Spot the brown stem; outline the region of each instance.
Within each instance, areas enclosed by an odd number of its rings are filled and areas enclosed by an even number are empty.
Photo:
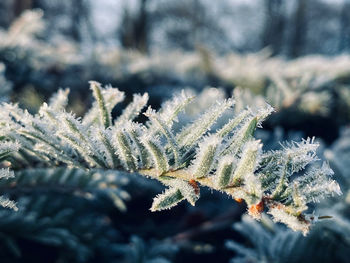
[[[183,169],[182,169],[171,171],[166,172],[160,176],[157,175],[157,173],[156,169],[144,169],[137,171],[142,175],[148,176],[150,177],[159,180],[159,178],[163,177],[169,177],[181,179],[186,181],[189,182],[194,180],[203,186],[205,186],[218,191],[223,192],[229,195],[234,198],[238,190],[243,191],[242,187],[229,187],[221,189],[215,186],[211,178],[209,177],[197,178],[193,178],[192,174],[187,170]]]

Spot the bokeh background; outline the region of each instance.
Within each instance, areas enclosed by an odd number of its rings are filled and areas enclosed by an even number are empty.
[[[175,93],[185,89],[197,94],[197,101],[187,114],[194,116],[220,98],[234,96],[237,102],[235,111],[239,111],[248,105],[255,108],[267,101],[275,108],[275,113],[270,116],[256,135],[263,140],[265,149],[278,149],[278,141],[293,140],[315,135],[320,144],[319,156],[330,163],[342,188],[343,196],[326,201],[315,207],[316,213],[333,216],[332,220],[322,220],[306,238],[271,222],[267,217],[258,223],[243,215],[247,208],[220,194],[203,189],[201,198],[194,208],[185,203],[169,211],[154,213],[149,211],[153,196],[163,190],[159,184],[136,175],[118,175],[118,183],[122,189],[121,198],[112,201],[102,194],[92,200],[78,195],[72,196],[48,191],[14,194],[23,209],[16,213],[4,209],[0,210],[0,262],[143,262],[147,263],[190,262],[350,262],[350,152],[350,0],[177,0],[0,0],[0,101],[15,102],[33,113],[59,88],[71,88],[69,109],[81,116],[90,107],[92,100],[87,81],[93,80],[119,88],[127,94],[126,101],[113,111],[117,115],[132,98],[133,93],[149,92],[151,105],[156,108]]]

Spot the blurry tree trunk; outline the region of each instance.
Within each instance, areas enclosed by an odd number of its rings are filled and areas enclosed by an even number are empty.
[[[132,17],[128,10],[129,9],[124,8],[123,12],[124,11],[121,24],[120,36],[120,40],[123,47],[126,48],[132,48],[134,40],[133,39],[133,28]]]
[[[191,49],[196,49],[194,48],[198,45],[200,45],[200,38],[199,34],[200,28],[200,18],[204,16],[203,15],[202,9],[198,0],[193,0],[193,10],[195,10],[195,12],[193,12],[191,21],[192,23],[192,31],[191,33],[193,38],[192,39],[192,45]]]
[[[340,18],[340,34],[339,47],[339,51],[342,52],[350,51],[350,1],[349,3],[348,1],[344,3],[341,13]]]
[[[0,27],[7,28],[10,24],[13,19],[14,16],[13,11],[13,0],[0,0]]]
[[[147,53],[148,51],[148,34],[149,26],[148,22],[147,4],[148,0],[140,0],[140,7],[138,13],[133,17],[126,8],[123,17],[121,35],[120,37],[123,48],[133,48],[139,50],[140,52]]]
[[[14,13],[15,17],[18,17],[23,11],[27,9],[31,9],[33,7],[33,3],[32,0],[15,0],[14,9]]]
[[[145,53],[148,51],[147,35],[148,25],[147,26],[148,20],[148,16],[146,8],[146,4],[147,0],[141,0],[139,15],[138,20],[137,18],[135,28],[136,44],[136,48]]]
[[[78,42],[81,42],[82,38],[81,31],[82,18],[87,15],[85,14],[86,10],[83,2],[85,1],[83,0],[75,0],[73,5],[72,3],[72,5],[71,12],[72,10],[71,17],[71,33],[74,40]]]
[[[92,42],[96,41],[97,37],[96,34],[95,29],[91,21],[91,10],[90,1],[84,0],[74,0],[73,2],[72,0],[71,17],[71,34],[73,39],[78,42],[82,42],[84,37],[89,37]]]
[[[290,54],[292,58],[302,55],[302,50],[304,45],[305,37],[305,36],[307,32],[306,16],[307,4],[307,0],[298,0],[297,3],[297,8],[296,6],[294,25],[295,25],[293,35],[291,41],[291,50]]]
[[[268,47],[270,48],[273,55],[279,54],[282,48],[283,39],[283,35],[285,27],[284,6],[284,0],[265,0],[265,22],[262,39],[262,44],[263,48]]]
[[[33,0],[0,0],[0,27],[2,27],[7,28],[17,17],[21,15],[21,14],[24,10],[33,8]]]

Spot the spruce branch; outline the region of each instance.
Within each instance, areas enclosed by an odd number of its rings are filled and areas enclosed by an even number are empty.
[[[19,150],[20,145],[16,142],[0,142],[0,161],[4,160],[7,157],[13,153]],[[2,182],[7,181],[6,183],[9,184],[8,180],[13,179],[14,175],[13,171],[10,171],[9,168],[1,168],[0,171],[0,183],[4,183]],[[17,211],[18,209],[15,202],[2,195],[0,195],[0,206],[9,208],[14,210]]]
[[[97,168],[135,172],[158,180],[169,188],[165,192],[155,198],[151,210],[155,211],[170,208],[185,199],[193,206],[199,197],[199,184],[223,192],[239,201],[244,200],[247,204],[249,214],[259,220],[263,211],[272,215],[275,221],[283,222],[293,229],[306,233],[312,222],[306,214],[309,203],[316,202],[325,197],[341,193],[339,186],[331,177],[333,173],[327,164],[320,166],[309,164],[317,162],[316,151],[318,144],[312,139],[282,144],[281,150],[264,152],[262,143],[254,138],[254,132],[274,109],[267,104],[256,110],[247,109],[231,117],[223,124],[214,126],[222,116],[232,113],[234,102],[233,98],[216,102],[196,119],[190,123],[179,123],[182,127],[172,127],[179,113],[186,110],[193,98],[183,93],[178,98],[166,103],[157,111],[150,108],[144,113],[150,120],[143,124],[132,121],[142,112],[148,100],[148,95],[135,95],[133,101],[126,108],[120,117],[113,120],[111,113],[114,106],[124,98],[124,94],[115,88],[109,87],[103,88],[98,82],[90,82],[96,102],[82,119],[65,111],[68,91],[57,93],[48,105],[44,103],[37,115],[33,115],[12,104],[1,104],[0,109],[1,137],[5,143],[19,143],[19,152],[10,157],[17,163],[26,166],[25,160],[33,160],[45,167],[57,166],[82,167],[89,170]],[[307,168],[306,174],[301,172]]]

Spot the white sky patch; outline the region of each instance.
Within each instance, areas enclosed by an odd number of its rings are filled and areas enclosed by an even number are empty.
[[[93,11],[92,14],[93,22],[97,30],[99,36],[103,37],[107,37],[116,34],[117,29],[119,28],[122,20],[123,14],[124,9],[126,8],[132,12],[137,8],[138,0],[103,0],[95,1],[91,0],[91,6]]]

